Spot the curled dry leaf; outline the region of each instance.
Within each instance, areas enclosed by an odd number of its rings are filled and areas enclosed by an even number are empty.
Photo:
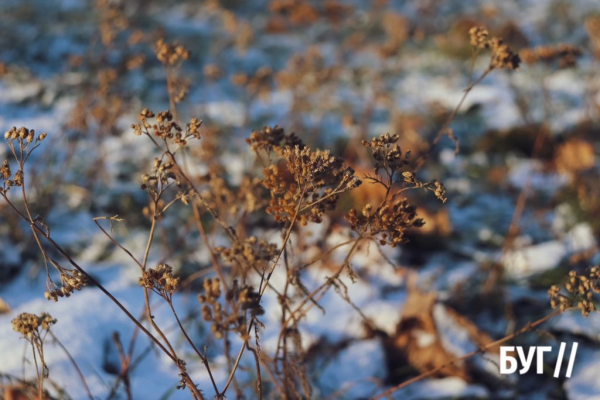
[[[414,372],[423,373],[443,366],[436,375],[443,377],[453,376],[458,377],[468,382],[472,380],[473,372],[468,363],[462,362],[450,363],[460,356],[445,347],[442,337],[442,331],[434,316],[435,307],[443,307],[446,317],[466,332],[470,340],[479,348],[489,344],[493,341],[489,335],[483,332],[469,319],[450,308],[437,303],[437,294],[433,292],[424,293],[409,283],[409,295],[402,311],[402,317],[396,329],[396,334],[384,342],[387,352],[389,369],[392,373],[391,380],[402,379],[408,363]],[[497,352],[497,349],[490,349],[491,352]]]

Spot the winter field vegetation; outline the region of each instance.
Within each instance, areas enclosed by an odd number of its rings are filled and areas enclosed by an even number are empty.
[[[0,399],[600,399],[600,265],[600,4],[595,0],[440,1],[384,0],[3,0],[0,4],[0,336]],[[501,346],[550,346],[539,372],[500,374]],[[566,377],[558,346],[579,343],[571,377]]]

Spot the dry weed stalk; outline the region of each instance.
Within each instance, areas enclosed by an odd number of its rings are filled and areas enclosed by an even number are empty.
[[[490,37],[488,30],[480,26],[474,26],[469,30],[470,42],[472,49],[471,61],[469,71],[468,83],[466,87],[463,91],[463,95],[453,110],[448,116],[442,127],[432,142],[428,153],[424,154],[417,163],[417,170],[423,165],[435,147],[445,134],[455,143],[455,154],[458,154],[460,147],[460,143],[450,126],[470,92],[490,74],[492,71],[502,69],[515,70],[519,68],[521,61],[519,55],[514,53],[510,47],[504,43],[502,39],[494,36]],[[482,50],[489,50],[491,54],[488,67],[475,79],[475,63]]]
[[[27,313],[22,313],[12,320],[12,326],[14,331],[20,333],[23,338],[29,342],[32,348],[38,383],[37,387],[38,391],[38,399],[41,400],[45,399],[44,386],[44,379],[48,377],[49,373],[49,369],[46,363],[44,355],[44,342],[50,331],[51,326],[56,323],[56,319],[53,319],[48,313],[43,313],[39,316]]]

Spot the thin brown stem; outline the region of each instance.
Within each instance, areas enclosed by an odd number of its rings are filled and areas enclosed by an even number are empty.
[[[93,396],[82,372],[75,360],[72,356],[68,350],[60,340],[50,331],[48,332],[53,339],[65,353],[69,359],[74,368],[88,395],[89,399],[93,400]]]
[[[122,344],[118,332],[113,333],[113,340],[118,351],[121,365],[121,373],[127,397],[128,400],[132,400],[132,395],[130,382],[129,375],[129,368],[130,358],[126,355]]]
[[[229,289],[227,282],[223,274],[221,266],[219,261],[211,245],[203,225],[198,207],[195,203],[192,208],[193,208],[194,218],[196,222],[198,230],[200,233],[203,242],[209,251],[209,252],[213,266],[213,268],[221,281],[223,285],[226,293]]]
[[[260,365],[260,361],[258,352],[252,347],[248,345],[248,350],[253,353],[253,354],[255,358],[255,365],[257,373],[257,378],[256,387],[257,399],[262,400],[262,383]]]
[[[33,352],[34,363],[36,371],[38,385],[37,383],[38,389],[38,400],[43,400],[43,372],[44,371],[40,372],[36,353],[36,347],[33,342],[31,340],[31,344]]]
[[[184,335],[186,339],[191,346],[204,364],[206,368],[212,383],[216,395],[218,396],[219,392],[218,388],[215,381],[210,368],[207,357],[200,352],[195,345],[189,336],[186,330],[180,320],[171,300],[166,300],[169,305],[181,331]]]
[[[433,150],[444,134],[446,134],[451,123],[453,121],[465,100],[472,89],[484,79],[493,69],[490,65],[482,74],[481,74],[477,80],[471,82],[471,73],[469,78],[470,82],[464,90],[463,95],[458,103],[454,109],[448,117],[436,136],[433,141],[428,152],[423,155],[418,161],[415,166],[415,170],[420,169]],[[456,148],[454,153],[458,153],[459,147],[459,142],[455,139]]]
[[[295,213],[290,222],[290,224],[283,241],[281,250],[278,253],[266,278],[261,278],[261,288],[258,296],[260,301],[266,289],[274,271],[283,253],[291,235],[291,233],[302,206],[302,200],[299,200]],[[245,340],[237,356],[236,361],[223,390],[220,396],[224,396],[233,378],[241,360],[244,351],[247,345],[247,341]],[[254,325],[254,317],[250,322],[248,329],[248,333],[250,333]],[[305,190],[304,188],[299,199],[303,199]]]
[[[93,219],[94,222],[99,228],[113,243],[127,254],[142,270],[144,269],[143,265],[136,259],[130,251],[123,246],[115,239],[99,224],[98,220],[101,219],[106,219],[106,217],[97,217]]]

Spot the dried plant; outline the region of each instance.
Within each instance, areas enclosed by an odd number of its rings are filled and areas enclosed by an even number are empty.
[[[388,265],[397,266],[384,253],[383,246],[396,247],[408,243],[408,233],[425,225],[415,201],[406,197],[409,191],[421,190],[445,204],[448,197],[443,183],[419,171],[429,154],[412,157],[401,133],[369,137],[365,128],[356,137],[363,147],[348,151],[349,157],[329,149],[317,149],[277,125],[252,131],[246,141],[249,151],[237,149],[236,155],[250,160],[238,181],[229,179],[216,126],[207,127],[196,117],[182,124],[177,108],[190,90],[190,81],[182,76],[182,66],[192,55],[185,46],[161,38],[153,42],[155,55],[165,72],[170,109],[158,113],[144,107],[131,127],[134,134],[150,141],[153,152],[130,185],[139,185],[146,203],[130,211],[132,215],[94,218],[96,225],[118,250],[124,252],[138,271],[137,281],[145,303],[142,315],[138,318],[52,237],[50,225],[34,212],[35,206],[28,201],[29,157],[48,136],[27,128],[12,128],[4,135],[13,160],[4,160],[0,168],[1,194],[7,205],[30,229],[46,267],[46,300],[62,301],[88,286],[101,290],[136,326],[128,354],[117,335],[113,338],[122,364],[108,398],[114,397],[121,382],[131,399],[130,375],[137,332],[141,332],[179,371],[178,389],[187,389],[193,399],[226,398],[234,391],[239,399],[251,395],[293,399],[311,398],[315,394],[308,362],[310,352],[303,343],[303,324],[313,307],[329,313],[321,300],[332,291],[354,309],[369,332],[377,332],[375,324],[351,298],[345,274],[355,282],[365,273],[353,265],[357,253],[375,248]],[[430,152],[444,134],[459,143],[450,126],[470,91],[494,70],[516,70],[524,63],[558,64],[559,68],[574,67],[583,50],[574,46],[539,47],[516,53],[500,38],[492,36],[482,26],[468,30],[472,54],[468,83],[461,98],[426,151]],[[232,78],[253,98],[269,92],[274,85],[292,92],[292,114],[309,107],[313,94],[336,81],[341,66],[329,63],[318,48],[311,48],[293,57],[282,72],[265,67]],[[127,109],[117,89],[121,70],[141,67],[145,59],[141,54],[127,54],[120,60],[121,68],[93,63],[95,85],[89,96],[81,100],[71,125],[85,131],[91,117],[97,124],[97,132],[114,130]],[[486,340],[483,347],[457,360],[462,360],[505,342],[577,304],[585,316],[595,308],[592,296],[599,291],[600,272],[596,266],[587,274],[571,273],[564,289],[554,286],[549,290],[552,307],[558,310],[497,341]],[[268,29],[291,29],[316,23],[321,15],[338,24],[351,9],[332,1],[323,5],[324,14],[308,1],[271,1]],[[32,344],[35,359],[42,360],[38,373],[38,397],[44,398],[43,380],[49,375],[43,352],[44,339],[55,322],[48,314],[36,315],[24,313],[13,320],[13,328]],[[100,40],[107,50],[116,46],[131,24],[124,14],[125,3],[100,0],[95,4],[100,14]],[[384,58],[396,57],[412,33],[409,19],[390,13],[381,22],[386,41],[377,51]],[[224,26],[233,47],[243,52],[253,40],[253,27],[215,2],[211,7]],[[139,257],[112,232],[113,224],[142,216],[148,232]],[[264,305],[266,292],[273,293],[281,310],[275,352],[270,354],[261,347],[261,335],[265,329]],[[178,254],[168,247],[197,240],[210,259],[187,276]],[[175,298],[191,287],[199,290],[192,317],[181,319]],[[215,362],[205,346],[214,339],[227,362],[227,378],[221,385],[214,373]],[[422,374],[377,396],[381,398],[410,383],[444,370],[457,359],[419,370]],[[188,369],[193,363],[199,363],[211,383],[210,395],[197,386]],[[351,191],[368,185],[383,194],[376,201],[357,203]],[[170,328],[152,312],[166,304],[174,329],[185,344],[183,348],[169,336]],[[385,98],[385,87],[372,83],[373,99],[363,109],[367,125],[375,104]],[[202,73],[208,81],[217,81],[225,75],[221,66],[216,63],[204,66]],[[304,272],[310,268],[327,272],[323,280],[306,284]],[[478,76],[474,72],[476,57],[489,51],[489,64]],[[312,242],[305,236],[313,223],[325,227],[325,233]],[[200,337],[193,337],[189,319],[206,328]],[[127,40],[135,45],[148,35],[128,31]],[[336,228],[343,239],[329,244],[326,235]],[[594,20],[586,25],[591,38],[596,34]],[[290,117],[291,128],[302,128],[302,123]],[[594,158],[583,165],[568,168],[590,169]],[[163,248],[158,249],[158,234],[164,234]],[[251,356],[252,373],[243,362]],[[282,276],[277,285],[273,283],[275,272]],[[362,43],[357,35],[347,43]],[[153,261],[152,252],[160,253],[160,260]],[[204,283],[193,286],[202,277]]]
[[[43,400],[46,396],[44,390],[44,380],[49,374],[49,370],[44,357],[44,343],[52,325],[56,324],[57,320],[52,318],[50,314],[44,313],[38,316],[30,313],[22,313],[12,320],[12,326],[14,331],[20,334],[23,338],[29,342],[32,348],[34,361],[38,380],[38,399]]]
[[[584,317],[587,317],[589,313],[596,310],[593,297],[600,292],[600,267],[594,266],[584,274],[580,274],[576,271],[570,271],[567,281],[564,285],[564,289],[567,295],[561,293],[561,287],[554,285],[549,289],[548,294],[550,298],[552,308],[559,308],[561,312],[576,305],[581,311]]]

